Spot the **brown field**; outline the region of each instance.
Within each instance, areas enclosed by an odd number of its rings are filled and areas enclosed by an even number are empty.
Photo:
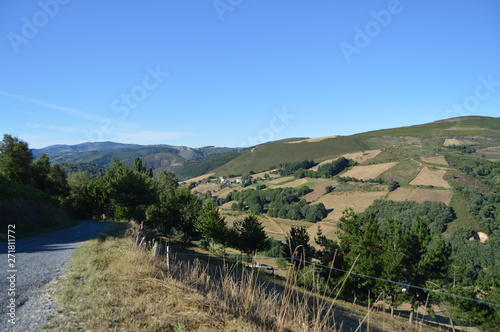
[[[348,177],[352,177],[363,180],[374,179],[380,176],[384,172],[399,163],[397,162],[390,162],[386,163],[372,165],[355,166],[351,169],[342,175]]]
[[[322,179],[322,181],[315,185],[310,188],[314,190],[313,191],[305,195],[304,198],[308,203],[314,202],[318,199],[324,195],[325,189],[328,185],[334,186],[338,185],[338,181],[333,179]]]
[[[263,172],[257,173],[252,175],[252,178],[255,179],[260,178],[264,178],[265,174],[269,174],[269,175],[271,179],[274,179],[280,176],[276,174],[272,174],[271,171],[265,171]]]
[[[451,188],[448,182],[443,179],[443,177],[447,170],[441,169],[435,170],[431,170],[427,167],[423,167],[419,173],[410,183],[410,185],[429,185],[446,188]]]
[[[381,151],[382,150],[370,150],[366,151],[362,151],[353,153],[345,154],[342,156],[348,159],[351,159],[361,164],[368,160],[373,158],[377,156]],[[338,158],[333,158],[335,159],[330,159],[323,161],[317,165],[311,168],[311,170],[316,171],[317,171],[319,166],[325,164],[330,163],[336,159]]]
[[[478,130],[486,130],[485,128],[479,127],[451,127],[444,130],[451,131],[461,131]]]
[[[374,200],[384,198],[387,192],[383,191],[379,191],[375,192],[354,192],[335,194],[337,193],[326,194],[319,199],[314,203],[323,203],[327,209],[333,209],[323,221],[337,221],[342,215],[342,211],[348,208],[353,208],[355,212],[363,212],[366,208],[372,204]]]
[[[182,182],[180,183],[189,183],[194,182],[201,181],[213,175],[215,173],[207,173],[209,174],[204,174],[204,175],[189,179]]]
[[[201,193],[205,192],[209,190],[212,192],[218,191],[220,187],[221,186],[217,183],[203,183],[198,185],[192,190],[194,190]]]
[[[295,178],[292,176],[284,176],[286,177],[282,177],[276,178],[270,181],[267,181],[266,184],[271,185],[276,185],[285,181],[287,181]]]
[[[321,226],[322,234],[328,238],[329,239],[338,240],[337,234],[336,233],[338,229],[335,223],[334,223],[322,221],[314,224],[308,229],[308,232],[312,241],[311,240],[311,244],[317,247],[314,241],[314,239],[317,235],[317,232],[318,226]]]
[[[493,146],[495,147],[491,147],[487,148],[478,150],[478,154],[485,155],[486,159],[491,160],[499,160],[500,158],[500,146]]]
[[[288,144],[292,144],[306,142],[317,142],[321,141],[325,139],[334,138],[338,136],[325,136],[327,137],[310,138],[302,140],[295,141],[291,142],[285,142]]]
[[[423,156],[420,158],[423,162],[428,163],[447,166],[448,164],[445,159],[443,155],[438,155],[436,156]]]
[[[276,182],[278,185],[273,185],[272,188],[285,188],[289,187],[294,188],[299,187],[305,184],[310,181],[310,179],[304,178],[300,179],[296,179],[293,181],[289,182],[279,185],[279,182],[280,183],[287,180],[287,179],[291,179],[294,177],[284,177],[276,180],[281,180]],[[275,181],[270,181],[269,184],[273,183]]]
[[[233,186],[226,187],[219,191],[214,193],[214,192],[211,193],[215,194],[217,197],[224,198],[231,192],[235,190],[238,191],[242,191],[250,188],[245,188],[239,185],[238,185],[233,187]]]
[[[451,139],[446,139],[443,144],[444,146],[459,145],[461,144],[461,141],[457,140],[459,139],[449,138]]]
[[[386,199],[396,201],[415,201],[421,203],[425,201],[440,201],[448,205],[449,205],[451,198],[452,194],[450,190],[434,189],[425,189],[414,187],[401,187],[390,193]]]

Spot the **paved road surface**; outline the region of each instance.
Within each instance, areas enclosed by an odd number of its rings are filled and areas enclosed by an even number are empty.
[[[53,308],[52,302],[44,287],[48,283],[63,274],[65,268],[77,246],[84,241],[107,228],[109,223],[90,221],[80,221],[77,226],[54,232],[15,241],[15,261],[9,261],[7,243],[0,243],[0,295],[1,300],[0,315],[0,331],[38,331],[39,327],[47,322]],[[15,324],[9,323],[13,316],[11,312],[13,309],[8,307],[12,300],[15,304]],[[15,264],[15,266],[9,266],[9,262]]]

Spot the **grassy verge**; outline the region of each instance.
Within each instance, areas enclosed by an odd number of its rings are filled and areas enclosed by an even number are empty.
[[[132,239],[126,236],[127,224],[116,223],[110,226],[106,233],[82,244],[75,252],[67,273],[60,282],[60,286],[55,294],[61,307],[59,319],[44,328],[49,331],[108,330],[149,331],[182,331],[186,330],[213,331],[221,330],[227,326],[236,328],[243,325],[239,322],[233,323],[235,318],[214,313],[208,301],[194,289],[166,276],[155,259],[142,250],[134,248]]]
[[[366,329],[369,325],[376,328],[386,328],[403,331],[411,328],[387,320],[387,315],[368,309],[347,305],[335,300],[311,294],[296,287],[297,280],[292,278],[283,283],[262,277],[258,273],[240,268],[239,264],[228,264],[214,257],[198,260],[180,250],[174,249],[178,256],[167,270],[164,261],[152,257],[151,253],[135,247],[127,224],[115,223],[97,237],[82,244],[76,251],[65,275],[59,282],[59,287],[54,292],[60,308],[58,319],[44,327],[49,331],[95,331],[100,330],[142,331],[326,331]]]

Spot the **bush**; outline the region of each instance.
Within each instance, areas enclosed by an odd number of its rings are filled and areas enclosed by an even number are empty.
[[[400,187],[399,183],[398,182],[394,180],[391,180],[387,182],[388,188],[389,191],[393,191]]]

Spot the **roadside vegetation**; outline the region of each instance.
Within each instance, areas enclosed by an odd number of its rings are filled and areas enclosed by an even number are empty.
[[[396,315],[401,314],[414,323],[425,321],[436,326],[457,325],[478,327],[488,332],[500,324],[500,209],[500,162],[483,159],[477,152],[495,143],[495,129],[477,129],[477,118],[466,119],[463,124],[439,122],[432,125],[294,143],[272,142],[248,150],[238,156],[232,152],[215,156],[199,163],[200,169],[212,169],[227,157],[229,161],[209,176],[182,185],[173,172],[155,172],[142,158],[126,161],[116,160],[103,170],[88,165],[68,174],[43,155],[35,162],[26,143],[7,135],[0,145],[0,210],[3,221],[14,215],[21,223],[31,219],[35,228],[46,230],[59,227],[57,216],[67,212],[73,219],[117,220],[141,223],[145,233],[139,243],[145,243],[146,251],[136,250],[128,237],[111,233],[93,241],[79,264],[93,267],[78,272],[66,289],[75,293],[80,280],[99,280],[98,275],[85,275],[92,269],[99,271],[103,284],[114,292],[134,298],[163,296],[159,290],[179,287],[188,293],[166,293],[192,301],[177,315],[178,321],[170,321],[156,308],[123,313],[121,302],[102,289],[104,299],[94,299],[111,319],[102,318],[112,328],[180,330],[232,329],[232,321],[247,329],[281,329],[285,300],[258,283],[256,279],[237,279],[244,274],[242,268],[223,264],[230,261],[230,253],[255,257],[256,253],[265,254],[283,270],[281,275],[312,294],[360,303],[370,309],[375,302]],[[177,269],[169,270],[147,254],[152,243],[160,238],[169,240],[180,253],[194,243],[214,255],[210,263],[180,260]],[[311,330],[338,327],[322,320],[331,309],[327,305],[319,313],[299,313],[288,328],[292,330]],[[130,255],[132,263],[143,259],[148,267],[123,267],[120,253]],[[182,317],[189,306],[209,317],[195,321]],[[488,139],[480,142],[478,137],[463,138],[469,131],[486,133]],[[379,144],[372,158],[362,158],[363,149]],[[226,294],[225,281],[244,286]],[[38,203],[51,207],[53,214],[44,214],[45,208],[37,209]],[[165,287],[165,280],[188,281]],[[434,133],[432,137],[414,134],[415,130]],[[118,288],[129,283],[133,289],[120,292]],[[75,306],[72,315],[88,310]],[[299,296],[288,304],[304,304]],[[215,264],[215,255],[222,258],[222,265]],[[176,307],[160,297],[157,302]],[[91,322],[82,329],[97,329]],[[82,315],[71,326],[87,319]],[[200,172],[193,161],[193,175]],[[72,301],[82,294],[72,296],[63,295]],[[51,224],[47,228],[40,218],[44,218]],[[255,305],[254,293],[262,301]],[[149,317],[163,317],[153,323]],[[140,320],[149,322],[141,328]]]
[[[66,182],[64,171],[58,165],[50,165],[48,158],[43,157],[35,161],[27,143],[6,134],[0,144],[0,220],[1,234],[7,231],[7,225],[15,224],[16,239],[40,234],[68,227],[75,224],[62,207],[60,202],[69,189]],[[6,234],[2,234],[0,241],[6,240]]]
[[[388,315],[377,311],[373,307],[365,308],[351,305],[337,299],[312,294],[297,287],[300,276],[297,270],[286,280],[270,279],[265,272],[258,272],[244,268],[244,264],[228,260],[224,261],[217,257],[196,259],[192,258],[194,251],[179,243],[172,243],[174,250],[181,253],[167,268],[164,259],[155,258],[151,251],[136,247],[129,223],[114,223],[105,232],[81,245],[76,251],[65,275],[52,290],[57,299],[58,318],[43,328],[48,331],[99,330],[149,331],[338,331],[372,328],[411,331],[412,327],[400,321],[389,319]]]

